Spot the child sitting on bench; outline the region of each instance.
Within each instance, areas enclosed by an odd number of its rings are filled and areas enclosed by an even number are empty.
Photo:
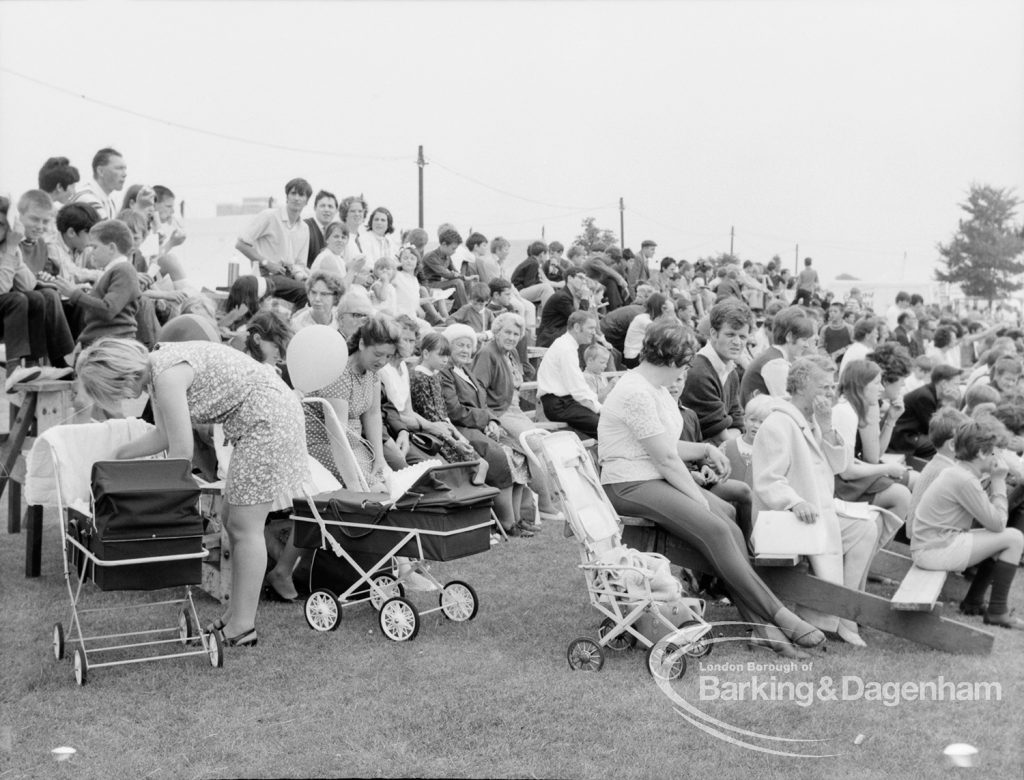
[[[911,552],[915,564],[924,570],[960,571],[993,557],[998,558],[992,566],[990,599],[983,616],[985,624],[1024,630],[1024,621],[1012,615],[1007,603],[1009,591],[1024,549],[1024,534],[1014,528],[1007,528],[1007,511],[1006,464],[994,454],[999,434],[993,425],[984,422],[970,421],[958,427],[954,440],[955,466],[946,469],[941,478],[928,487],[916,508],[911,539]],[[981,604],[981,595],[972,588],[964,602]],[[988,477],[988,488],[982,487],[982,479]],[[977,522],[982,528],[970,530],[973,522]]]

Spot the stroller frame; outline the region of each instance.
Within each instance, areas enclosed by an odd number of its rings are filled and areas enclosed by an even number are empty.
[[[689,613],[679,626],[661,611],[668,605],[656,598],[652,589],[653,572],[634,565],[608,562],[607,558],[623,550],[620,520],[601,486],[593,459],[578,437],[570,431],[550,432],[539,428],[523,432],[520,438],[523,449],[534,463],[550,476],[566,517],[566,536],[574,536],[579,543],[580,563],[577,567],[584,572],[590,604],[604,617],[598,630],[598,642],[586,636],[573,639],[567,647],[567,661],[573,670],[599,671],[604,665],[606,648],[617,651],[629,649],[638,644],[647,649],[645,665],[652,674],[674,680],[685,674],[686,657],[697,658],[709,655],[713,646],[707,638],[712,626],[703,620],[704,603],[701,599],[683,598],[681,602]],[[664,628],[667,635],[658,642],[652,641],[636,626],[645,615]],[[631,589],[623,586],[627,577],[635,584]]]
[[[472,620],[477,614],[479,602],[476,592],[467,582],[452,580],[442,585],[425,564],[423,536],[450,537],[490,527],[492,519],[453,530],[436,530],[353,521],[324,519],[311,496],[307,494],[305,499],[313,518],[291,515],[294,522],[317,522],[321,536],[320,548],[330,551],[347,562],[358,576],[354,583],[338,594],[327,588],[317,588],[305,600],[304,611],[307,622],[312,629],[323,632],[335,631],[340,625],[343,607],[368,602],[378,613],[378,624],[385,637],[394,641],[411,641],[418,634],[421,616],[440,611],[447,619],[457,622]],[[328,526],[354,530],[392,532],[397,541],[368,568],[361,566],[327,530]],[[412,573],[421,575],[433,586],[430,592],[439,592],[439,606],[420,610],[406,596],[406,583]],[[401,549],[415,541],[417,556],[407,558],[408,569],[401,571],[395,559]],[[432,465],[425,473],[464,468],[466,463]]]
[[[72,633],[66,639],[63,622],[54,623],[52,649],[55,660],[60,661],[66,656],[66,642],[74,642],[73,667],[76,684],[85,686],[91,671],[100,668],[193,656],[207,656],[212,667],[221,668],[224,662],[223,643],[217,632],[205,633],[199,629],[200,621],[193,598],[191,585],[186,585],[183,598],[108,607],[79,608],[79,603],[92,566],[113,567],[154,564],[207,558],[209,552],[154,556],[111,561],[100,558],[68,533],[69,511],[65,505],[59,478],[56,482],[57,505],[62,546],[63,570],[70,603],[69,625]],[[107,634],[85,635],[81,616],[126,609],[135,609],[180,604],[176,625],[169,627]],[[98,662],[89,658],[107,652],[177,644],[186,649],[179,652]],[[136,638],[146,638],[139,641],[124,641],[110,645],[109,640],[130,640]],[[56,457],[51,454],[56,474],[59,467]],[[73,575],[72,568],[77,568],[77,583]],[[71,562],[72,555],[77,555],[77,561]]]

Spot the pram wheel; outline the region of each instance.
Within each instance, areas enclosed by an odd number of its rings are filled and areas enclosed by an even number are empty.
[[[76,682],[79,686],[84,686],[88,680],[88,666],[84,648],[76,646],[73,658],[74,674]]]
[[[707,656],[712,652],[714,645],[712,641],[710,631],[699,639],[692,643],[686,648],[685,652],[688,657],[695,658],[703,658]],[[698,621],[686,621],[680,625],[681,629],[703,625]]]
[[[178,631],[181,644],[185,646],[198,635],[192,617],[186,608],[182,608],[179,612],[178,619]]]
[[[622,651],[630,649],[636,645],[636,637],[627,631],[620,634],[605,644],[604,646],[616,651]],[[606,618],[602,622],[598,629],[599,638],[603,638],[615,628],[616,622],[611,618]]]
[[[571,641],[567,650],[567,659],[570,666],[573,670],[592,671],[600,671],[604,663],[604,654],[600,644],[587,637],[581,637]]]
[[[65,657],[65,642],[63,625],[59,622],[54,624],[53,631],[53,651],[55,660],[60,661]]]
[[[207,634],[208,647],[207,645],[208,656],[212,667],[221,669],[224,665],[224,647],[220,632],[215,631]]]
[[[687,664],[685,653],[681,652],[679,647],[671,643],[667,643],[663,647],[660,643],[656,643],[648,649],[646,656],[646,666],[651,675],[658,679],[669,680],[678,680],[685,675]]]
[[[378,615],[380,628],[385,637],[394,641],[409,641],[415,638],[418,632],[420,622],[418,612],[412,603],[401,597],[396,597],[388,600],[383,604]]]
[[[439,599],[441,610],[445,617],[456,622],[472,620],[477,614],[479,602],[474,589],[466,583],[461,581],[451,581],[443,586]]]
[[[403,585],[397,581],[394,576],[387,574],[382,574],[372,578],[372,583],[376,588],[370,588],[370,602],[373,608],[379,611],[386,600],[392,598],[405,596],[405,590]],[[383,596],[379,595],[378,588],[384,592]]]
[[[342,619],[342,612],[341,607],[334,593],[326,589],[318,589],[309,595],[305,601],[304,612],[308,625],[316,631],[327,632],[336,630]]]

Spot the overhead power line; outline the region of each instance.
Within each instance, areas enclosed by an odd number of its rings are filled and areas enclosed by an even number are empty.
[[[527,202],[551,208],[567,210],[575,212],[596,211],[616,205],[614,202],[595,206],[586,207],[575,205],[554,204],[514,193],[494,186],[456,170],[431,155],[427,157],[428,162],[436,165],[452,174],[475,184],[503,195]]]
[[[55,91],[78,98],[84,101],[104,108],[178,129],[206,136],[282,151],[312,155],[351,159],[362,159],[384,161],[393,161],[410,159],[405,155],[382,156],[378,155],[368,155],[328,150],[302,148],[239,136],[194,126],[152,115],[85,95],[65,87],[53,84],[9,68],[0,66],[0,71]]]

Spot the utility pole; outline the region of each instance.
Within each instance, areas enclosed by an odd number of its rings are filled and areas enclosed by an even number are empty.
[[[418,171],[418,227],[422,229],[424,226],[424,168],[426,164],[423,153],[423,146],[419,144],[417,161]]]
[[[797,244],[795,245],[794,266],[794,274],[798,274],[800,269],[799,268],[799,245]]]
[[[625,249],[624,230],[624,200],[621,196],[619,200],[620,218],[620,249]]]
[[[731,226],[730,231],[730,248],[729,253],[730,257],[734,256],[734,226]]]

